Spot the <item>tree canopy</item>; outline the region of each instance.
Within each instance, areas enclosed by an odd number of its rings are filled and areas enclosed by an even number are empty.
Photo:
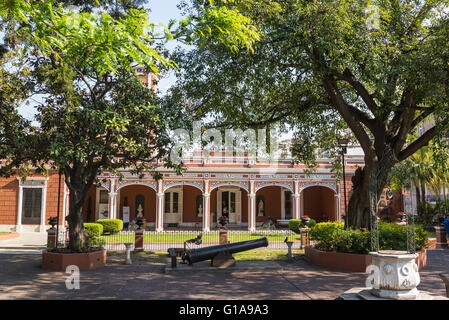
[[[313,163],[314,154],[311,150],[321,147],[327,149],[338,147],[335,140],[347,126],[365,153],[365,167],[358,169],[353,180],[353,194],[350,200],[347,216],[347,226],[370,228],[369,185],[373,183],[378,197],[385,186],[389,172],[396,163],[409,157],[435,137],[447,134],[449,94],[449,32],[448,1],[437,0],[427,1],[408,0],[404,1],[305,1],[299,0],[277,1],[221,1],[230,8],[235,8],[253,20],[259,27],[261,38],[253,48],[255,53],[243,51],[236,53],[226,51],[221,43],[210,40],[189,51],[178,51],[174,58],[182,70],[177,84],[166,99],[168,104],[181,104],[192,116],[213,118],[216,126],[264,126],[270,123],[280,122],[291,126],[296,133],[296,154],[300,160]],[[410,139],[425,118],[434,119],[434,124],[423,135]],[[202,7],[202,1],[192,1],[191,11]]]

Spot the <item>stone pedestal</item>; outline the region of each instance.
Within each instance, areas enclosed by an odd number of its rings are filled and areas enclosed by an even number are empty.
[[[145,229],[141,228],[135,231],[135,247],[134,252],[143,252],[144,250],[144,230]]]
[[[124,243],[124,244],[126,248],[126,259],[125,264],[130,265],[132,264],[131,255],[131,249],[132,243]]]
[[[372,264],[367,268],[367,272],[370,274],[367,280],[367,284],[372,286],[371,293],[375,296],[381,298],[401,300],[414,300],[418,298],[419,292],[416,287],[420,284],[420,278],[415,260],[418,254],[409,254],[403,251],[383,251],[369,253],[372,257]]]
[[[445,249],[447,249],[448,248],[447,237],[446,229],[442,226],[435,226],[436,236],[436,248]]]
[[[220,253],[211,260],[211,266],[219,268],[225,268],[234,267],[236,264],[236,262],[232,254],[231,254],[227,252],[223,253]]]
[[[53,227],[47,230],[47,248],[50,249],[56,248],[57,240],[57,232],[56,228],[53,228]]]

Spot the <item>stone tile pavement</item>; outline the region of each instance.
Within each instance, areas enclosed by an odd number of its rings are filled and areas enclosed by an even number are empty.
[[[2,254],[0,258],[0,299],[115,299],[132,300],[155,299],[183,299],[192,300],[213,299],[236,300],[248,299],[261,300],[271,299],[291,300],[334,300],[341,294],[353,287],[365,286],[366,275],[362,273],[353,273],[332,271],[313,266],[303,259],[299,259],[292,264],[282,263],[281,270],[269,270],[261,272],[203,272],[196,274],[164,274],[165,264],[132,265],[110,264],[100,269],[80,272],[80,290],[66,290],[65,280],[68,275],[63,272],[54,272],[41,269],[41,259],[39,255],[24,255]],[[428,250],[428,265],[420,271],[421,283],[418,289],[426,290],[445,296],[445,287],[438,275],[441,271],[449,275],[449,250]]]

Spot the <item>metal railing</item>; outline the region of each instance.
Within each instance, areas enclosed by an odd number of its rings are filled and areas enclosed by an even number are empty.
[[[199,245],[190,244],[190,247],[205,247],[219,244],[219,231],[204,232],[195,230],[171,230],[162,232],[148,231],[144,231],[144,238],[143,242],[145,251],[166,251],[170,248],[183,248],[185,241],[196,238],[201,234],[202,243]],[[300,235],[288,230],[257,230],[254,232],[228,230],[228,242],[236,242],[250,240],[267,237],[269,246],[261,249],[270,250],[287,250],[287,246],[284,241],[287,237],[289,241],[293,241],[293,249],[300,249]],[[104,248],[110,251],[125,251],[125,243],[129,242],[134,244],[135,238],[135,231],[123,231],[115,234],[100,236],[104,241]]]

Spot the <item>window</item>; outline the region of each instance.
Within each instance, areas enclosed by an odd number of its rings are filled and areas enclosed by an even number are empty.
[[[23,188],[23,192],[22,211],[23,212],[22,221],[23,224],[40,224],[41,219],[42,199],[42,188]]]
[[[99,203],[102,204],[107,204],[108,202],[108,191],[106,190],[100,190],[99,199]]]
[[[179,213],[179,192],[167,192],[165,193],[164,204],[164,212],[167,213]]]

